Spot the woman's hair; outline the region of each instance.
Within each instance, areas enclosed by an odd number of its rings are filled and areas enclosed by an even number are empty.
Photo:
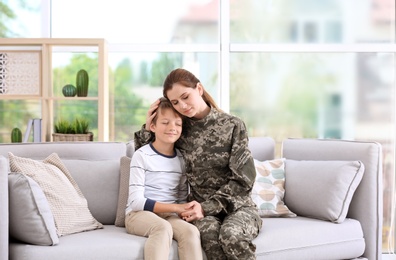
[[[180,68],[179,68],[170,72],[168,76],[166,78],[163,85],[163,96],[167,98],[167,92],[172,89],[173,85],[173,84],[177,83],[183,85],[183,86],[195,89],[200,81],[196,78],[194,74],[193,74],[187,70]],[[210,106],[220,111],[220,109],[217,105],[214,100],[210,95],[204,88],[202,85],[203,91],[202,99]]]
[[[161,113],[162,114],[164,110],[170,109],[171,110],[177,115],[183,119],[182,115],[175,110],[173,106],[167,98],[163,97],[161,97],[157,109],[152,113],[156,112],[158,112],[157,113],[153,119],[152,118],[152,123],[155,125],[158,118],[159,113]]]

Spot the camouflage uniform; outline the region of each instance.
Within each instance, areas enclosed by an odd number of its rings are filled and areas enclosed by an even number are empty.
[[[225,259],[255,259],[255,246],[251,241],[257,236],[262,225],[262,221],[258,214],[257,208],[251,198],[251,192],[255,177],[255,170],[252,156],[248,148],[248,138],[245,124],[238,118],[229,114],[220,112],[212,108],[210,113],[202,120],[186,119],[183,128],[183,134],[176,144],[182,153],[186,163],[186,172],[191,189],[189,200],[196,200],[201,204],[205,214],[204,218],[193,223],[200,229],[202,245],[208,259],[220,260]],[[147,142],[151,137],[150,132],[144,129],[135,133],[135,141],[136,149]]]

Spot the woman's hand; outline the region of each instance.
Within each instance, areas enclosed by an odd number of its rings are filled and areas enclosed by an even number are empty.
[[[150,131],[150,126],[152,121],[156,114],[156,112],[154,112],[158,107],[159,103],[159,99],[158,98],[155,102],[150,105],[150,107],[147,112],[146,119],[145,129],[149,131]]]
[[[190,222],[204,218],[204,213],[201,204],[196,201],[191,201],[191,202],[184,204],[180,204],[185,206],[184,209],[184,211],[178,215],[183,219],[188,222]]]

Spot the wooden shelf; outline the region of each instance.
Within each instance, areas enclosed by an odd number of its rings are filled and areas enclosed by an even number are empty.
[[[0,99],[5,100],[37,100],[42,101],[41,109],[42,125],[42,140],[51,142],[54,122],[54,101],[96,101],[98,104],[98,141],[109,141],[109,101],[108,70],[107,44],[104,39],[63,38],[0,38],[0,52],[13,51],[40,51],[41,62],[40,75],[40,94],[36,95],[14,95],[0,94]],[[53,91],[52,68],[52,56],[54,49],[61,47],[83,47],[81,48],[92,47],[98,54],[98,94],[94,97],[72,97],[54,96]]]
[[[75,101],[82,100],[80,101],[89,100],[99,100],[99,98],[97,97],[50,97],[47,99],[51,100],[55,100],[70,101]]]

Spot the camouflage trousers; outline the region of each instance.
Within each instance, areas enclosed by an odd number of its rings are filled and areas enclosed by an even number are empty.
[[[223,217],[219,216],[207,216],[200,220],[194,222],[200,232],[202,246],[206,254],[208,260],[224,260],[228,259],[243,260],[247,260],[256,259],[255,254],[256,246],[251,242],[258,234],[262,226],[262,221],[259,216],[256,208],[248,207],[243,207],[237,211]]]

